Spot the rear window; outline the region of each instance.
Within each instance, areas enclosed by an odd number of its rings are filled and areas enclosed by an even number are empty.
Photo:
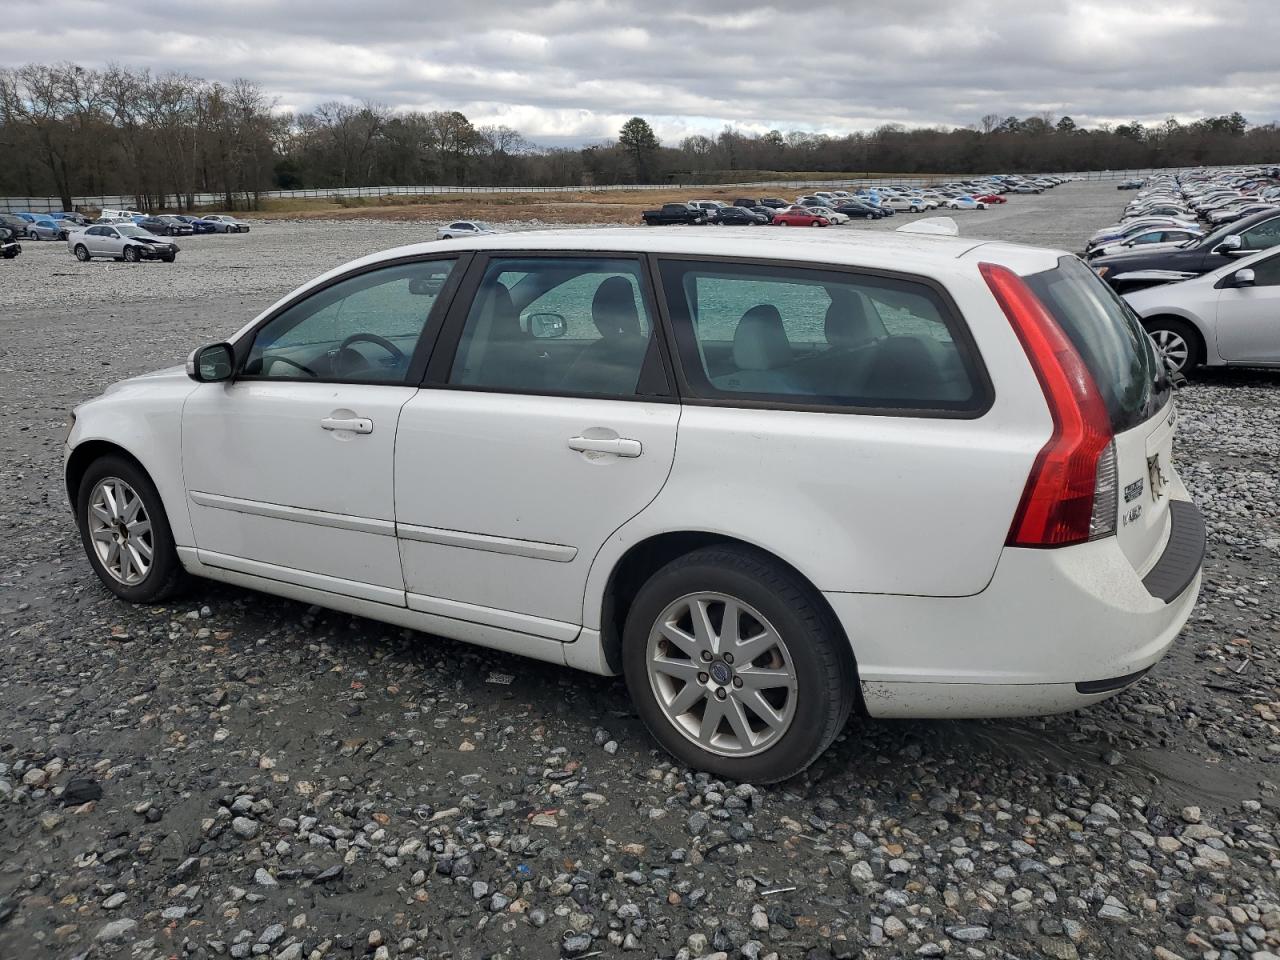
[[[1080,354],[1102,394],[1115,432],[1119,433],[1137,426],[1156,414],[1168,400],[1172,387],[1165,369],[1158,359],[1149,338],[1131,309],[1091,270],[1075,257],[1063,257],[1056,268],[1023,278],[1055,318]]]

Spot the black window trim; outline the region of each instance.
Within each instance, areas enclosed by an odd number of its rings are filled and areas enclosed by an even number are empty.
[[[445,317],[419,387],[426,389],[498,394],[637,402],[679,403],[672,374],[672,359],[660,312],[661,306],[650,265],[644,253],[633,251],[590,250],[504,249],[477,251]],[[603,394],[552,390],[497,388],[491,386],[448,383],[449,377],[471,307],[490,263],[502,259],[540,259],[627,260],[637,263],[640,292],[652,326],[652,333],[637,381],[636,392],[632,395]],[[652,392],[641,393],[641,388],[647,386]]]
[[[235,361],[235,371],[231,382],[270,382],[344,384],[367,386],[417,386],[422,378],[445,318],[473,256],[469,250],[411,255],[382,260],[340,274],[319,285],[308,288],[277,307],[232,342]],[[382,269],[443,260],[457,261],[433,304],[410,357],[410,362],[403,377],[395,380],[381,380],[334,378],[283,378],[246,374],[243,369],[258,334],[264,327],[285,312],[313,296],[338,284]]]
[[[995,406],[996,390],[968,323],[946,287],[930,277],[905,272],[823,262],[751,257],[665,253],[649,255],[655,291],[681,402],[691,406],[772,410],[929,419],[977,420],[985,416]],[[661,264],[668,261],[736,265],[770,269],[781,268],[910,282],[925,286],[936,294],[949,315],[943,319],[949,322],[957,348],[973,374],[977,405],[973,409],[959,410],[946,408],[871,406],[848,403],[835,404],[809,403],[784,399],[779,395],[744,394],[740,397],[711,398],[696,396],[686,376],[676,343],[674,325],[667,308],[666,292],[661,279]]]

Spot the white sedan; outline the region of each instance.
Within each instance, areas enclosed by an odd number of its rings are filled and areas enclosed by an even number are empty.
[[[1280,366],[1280,248],[1271,248],[1194,278],[1126,293],[1123,297],[1140,317],[1168,368],[1186,374],[1199,365]]]
[[[639,717],[679,763],[744,783],[794,777],[833,743],[856,705],[875,717],[1013,716],[1085,708],[1139,681],[1163,656],[1192,612],[1199,589],[1206,528],[1174,468],[1172,387],[1136,320],[1082,262],[1062,251],[906,233],[700,231],[620,229],[533,232],[416,244],[371,255],[323,274],[266,309],[226,341],[202,346],[180,367],[121,382],[75,409],[65,448],[65,482],[90,570],[119,599],[163,603],[190,574],[603,675],[622,674]]]
[[[211,222],[215,225],[214,232],[231,233],[246,233],[250,231],[249,225],[231,215],[201,214],[200,219]]]
[[[497,232],[494,228],[484,221],[475,221],[459,220],[437,228],[436,239],[445,240],[492,234]]]
[[[66,241],[69,250],[80,262],[87,262],[96,257],[135,262],[146,260],[174,261],[180,248],[174,243],[156,236],[148,231],[131,223],[96,224],[69,234]]]

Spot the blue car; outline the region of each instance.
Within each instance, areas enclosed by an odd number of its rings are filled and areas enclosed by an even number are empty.
[[[176,218],[191,225],[194,234],[209,233],[217,232],[218,226],[212,221],[206,220],[202,218],[175,214]]]

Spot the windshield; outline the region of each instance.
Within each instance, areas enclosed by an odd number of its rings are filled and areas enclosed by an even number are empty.
[[[1080,354],[1102,394],[1114,431],[1120,433],[1137,426],[1156,414],[1166,404],[1172,388],[1167,371],[1157,358],[1149,337],[1128,305],[1085,265],[1075,257],[1062,257],[1055,268],[1025,277],[1027,283],[1054,317]]]
[[[118,224],[115,228],[121,236],[130,237],[149,237],[153,235],[150,232],[135,225]]]

